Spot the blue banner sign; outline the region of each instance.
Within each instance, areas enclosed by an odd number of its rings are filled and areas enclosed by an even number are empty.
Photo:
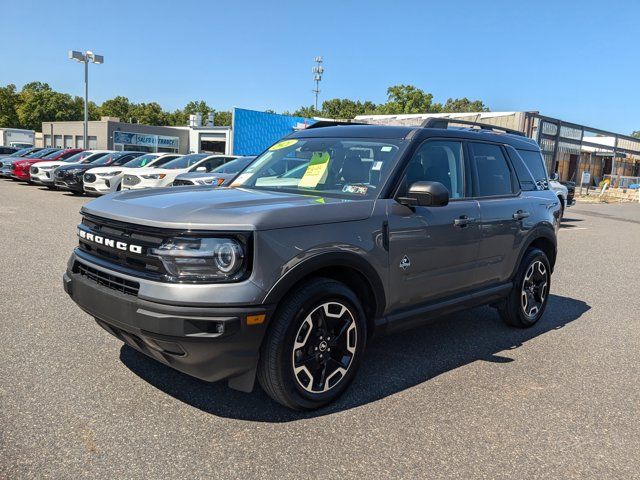
[[[179,138],[175,137],[149,134],[115,131],[113,134],[113,143],[116,144],[141,146],[153,148],[164,148],[179,149]]]

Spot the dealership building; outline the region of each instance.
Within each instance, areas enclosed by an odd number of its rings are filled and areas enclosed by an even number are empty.
[[[89,121],[87,146],[84,145],[83,127],[84,123],[80,121],[42,122],[42,146],[64,148],[80,148],[114,150],[130,150],[150,152],[164,152],[189,153],[189,132],[179,128],[126,123],[114,117],[103,117],[98,121]]]
[[[451,118],[449,125],[456,126],[455,119],[483,123],[520,131],[537,141],[540,146],[549,173],[557,172],[560,180],[580,181],[583,172],[589,172],[592,183],[596,184],[603,179],[612,177],[613,183],[623,185],[625,180],[621,177],[640,177],[640,139],[625,135],[542,115],[534,111],[521,111],[519,112],[485,112],[434,114],[372,115],[361,115],[356,117],[355,122],[392,125],[420,125],[426,118]],[[460,127],[469,126],[461,123]]]
[[[151,152],[196,153],[216,153],[228,155],[257,155],[281,138],[295,131],[314,123],[314,119],[291,116],[238,108],[233,108],[232,113],[232,126],[214,126],[210,117],[208,125],[202,126],[202,116],[192,115],[187,126],[154,126],[121,122],[117,117],[103,117],[98,121],[88,121],[87,149],[127,150]],[[42,122],[42,133],[36,135],[36,146],[67,148],[84,148],[83,121]]]

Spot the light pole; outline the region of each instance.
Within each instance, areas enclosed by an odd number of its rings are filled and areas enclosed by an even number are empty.
[[[84,110],[83,146],[84,149],[88,149],[88,64],[90,63],[100,64],[104,63],[104,57],[101,55],[97,55],[90,51],[86,51],[85,53],[77,51],[69,51],[68,58],[74,60],[80,63],[84,63],[84,81],[85,87]]]
[[[318,111],[318,96],[320,92],[319,83],[322,79],[322,75],[324,72],[324,68],[322,65],[324,59],[320,56],[315,57],[314,61],[317,65],[313,67],[312,72],[314,75],[314,80],[316,83],[316,89],[312,90],[315,94],[315,110]]]

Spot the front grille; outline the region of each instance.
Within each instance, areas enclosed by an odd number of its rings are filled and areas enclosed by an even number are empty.
[[[94,182],[96,179],[96,175],[94,174],[88,173],[84,175],[84,181],[87,182]]]
[[[123,183],[129,185],[136,185],[140,183],[141,179],[138,177],[134,175],[125,175],[123,178]]]
[[[159,247],[172,232],[157,233],[148,227],[123,223],[91,216],[84,216],[80,227],[88,232],[99,235],[111,240],[123,242],[128,245],[132,244],[142,246],[142,254],[134,253],[128,250],[121,250],[79,238],[79,247],[83,251],[108,262],[123,267],[129,271],[138,272],[153,279],[160,280],[167,273],[160,259],[147,253],[150,249]]]
[[[188,180],[179,179],[175,179],[177,180],[174,180],[173,185],[174,186],[194,185],[194,183]]]
[[[80,262],[76,261],[73,268],[73,272],[81,275],[99,284],[120,292],[126,294],[137,296],[139,291],[139,283],[125,279],[113,274],[107,273],[84,264]]]

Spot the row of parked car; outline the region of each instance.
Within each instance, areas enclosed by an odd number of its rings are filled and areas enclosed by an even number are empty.
[[[0,176],[45,186],[49,188],[70,191],[77,194],[101,195],[117,191],[159,187],[194,185],[208,185],[216,187],[227,184],[245,168],[255,158],[203,153],[183,155],[165,152],[149,153],[134,151],[91,150],[29,147],[19,150],[9,155],[0,156]]]

